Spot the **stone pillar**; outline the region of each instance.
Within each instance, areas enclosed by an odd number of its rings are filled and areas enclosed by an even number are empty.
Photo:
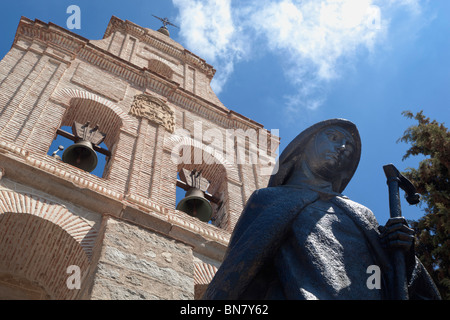
[[[93,275],[93,285],[90,295],[91,299],[111,300],[137,299],[154,300],[162,299],[167,300],[194,299],[194,265],[192,248],[182,243],[151,231],[108,216],[104,221],[104,238],[96,269]]]

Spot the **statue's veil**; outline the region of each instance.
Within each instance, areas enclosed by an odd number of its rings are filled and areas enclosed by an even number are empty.
[[[279,157],[278,164],[275,168],[278,168],[278,171],[272,175],[267,186],[272,187],[282,185],[286,182],[295,166],[296,161],[300,161],[305,148],[310,139],[314,137],[318,132],[329,126],[338,126],[348,131],[353,137],[355,144],[350,166],[339,175],[333,182],[333,191],[342,193],[345,188],[353,176],[358,166],[361,154],[361,141],[360,136],[355,124],[348,120],[342,119],[331,119],[316,123],[302,132],[288,144]]]

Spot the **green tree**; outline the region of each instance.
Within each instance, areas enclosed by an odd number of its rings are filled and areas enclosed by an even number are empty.
[[[419,169],[408,168],[404,175],[412,181],[421,195],[423,202],[426,206],[424,216],[417,221],[412,221],[412,226],[416,231],[416,238],[415,245],[416,253],[434,280],[444,299],[450,299],[450,181],[449,177],[450,167],[450,133],[446,127],[434,120],[432,121],[423,115],[423,111],[419,111],[416,115],[406,110],[403,115],[410,119],[414,118],[419,123],[408,128],[399,140],[411,144],[403,158],[403,160],[411,156],[422,155],[426,157],[419,165]]]

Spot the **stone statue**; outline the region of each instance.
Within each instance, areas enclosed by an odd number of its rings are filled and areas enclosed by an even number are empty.
[[[341,194],[351,179],[358,165],[361,152],[361,144],[358,130],[351,121],[340,119],[332,119],[317,123],[299,134],[286,148],[280,156],[278,173],[272,175],[267,188],[256,190],[249,199],[234,230],[223,262],[204,294],[203,299],[393,299],[393,268],[390,251],[394,248],[402,248],[405,253],[409,299],[441,299],[432,280],[414,253],[413,230],[408,227],[404,218],[390,219],[385,227],[380,227],[371,211],[362,205],[354,202]],[[371,270],[380,270],[371,281]]]

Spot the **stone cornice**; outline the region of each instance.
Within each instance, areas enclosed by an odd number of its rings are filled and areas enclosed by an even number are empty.
[[[83,46],[84,47],[89,40],[82,37],[74,33],[72,33],[52,23],[48,23],[48,24],[37,19],[34,21],[22,16],[15,36],[14,43],[16,44],[21,35],[31,39],[39,39],[45,42],[50,43],[58,47],[58,49],[67,51],[68,53],[77,54]]]
[[[229,110],[225,110],[209,101],[193,94],[185,90],[176,82],[164,78],[146,68],[141,68],[91,43],[86,39],[52,23],[47,23],[37,20],[33,21],[22,16],[14,41],[14,46],[21,37],[31,40],[39,40],[60,50],[64,50],[74,58],[78,58],[88,62],[122,78],[142,88],[148,88],[167,98],[169,102],[202,116],[226,128],[263,129],[262,125],[236,112]],[[110,29],[117,24],[125,24],[126,30],[138,33],[149,32],[149,30],[113,17]],[[181,54],[194,60],[198,59],[199,63],[203,60],[185,50]],[[174,50],[181,50],[174,47],[170,47]]]

